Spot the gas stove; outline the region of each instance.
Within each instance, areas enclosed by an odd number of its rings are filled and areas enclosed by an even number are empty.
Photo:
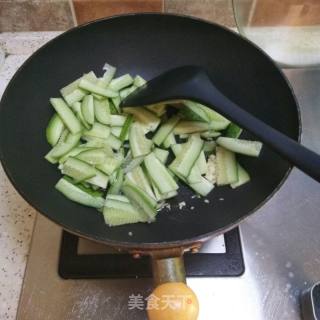
[[[285,183],[273,198],[254,215],[241,224],[239,228],[213,239],[205,244],[199,253],[186,255],[185,259],[188,283],[197,294],[200,302],[200,313],[199,320],[220,319],[270,320],[301,319],[300,297],[302,292],[320,279],[320,260],[319,256],[320,240],[319,232],[320,218],[320,185],[300,172],[294,169]],[[148,259],[136,260],[126,254],[69,234],[39,214],[36,223],[18,311],[17,319],[41,320],[46,319],[89,319],[120,320],[146,319],[145,308],[130,305],[130,299],[135,296],[144,301],[152,289]],[[284,71],[293,87],[301,108],[303,137],[301,142],[319,153],[320,149],[320,89],[320,69],[294,69]]]

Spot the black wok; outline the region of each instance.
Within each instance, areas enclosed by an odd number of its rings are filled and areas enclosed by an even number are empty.
[[[193,192],[184,186],[180,189],[179,196],[171,201],[171,210],[164,209],[158,214],[156,223],[128,225],[110,228],[104,224],[103,217],[94,210],[71,202],[53,188],[60,176],[59,171],[45,160],[44,156],[50,148],[44,136],[46,126],[54,110],[49,105],[49,97],[57,96],[61,88],[91,69],[100,75],[105,62],[117,66],[119,74],[125,73],[140,74],[148,80],[168,69],[182,65],[201,65],[215,78],[217,87],[228,97],[268,124],[295,140],[300,140],[300,119],[298,107],[292,91],[283,74],[267,55],[254,45],[240,36],[220,26],[189,17],[163,14],[132,14],[96,21],[70,30],[49,42],[30,57],[17,72],[7,87],[0,104],[0,156],[3,167],[14,186],[25,199],[40,212],[70,232],[113,246],[125,248],[132,252],[147,253],[157,257],[179,256],[184,249],[192,247],[211,237],[232,228],[263,205],[281,186],[291,169],[291,165],[272,150],[265,146],[258,160],[239,156],[239,161],[252,174],[251,182],[236,190],[226,187],[216,188],[208,197],[209,203],[205,203],[203,199],[191,198]],[[187,205],[183,210],[179,210],[177,203],[185,201]],[[242,137],[255,138],[247,132]],[[159,277],[158,282],[166,281],[166,277]],[[160,270],[155,270],[156,277]]]

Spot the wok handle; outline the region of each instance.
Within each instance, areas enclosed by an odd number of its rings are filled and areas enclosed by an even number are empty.
[[[151,256],[151,260],[154,280],[156,287],[150,296],[149,296],[147,309],[149,320],[164,320],[171,319],[196,320],[198,316],[199,308],[198,300],[191,288],[186,285],[185,266],[184,268],[183,254],[179,256],[171,257],[157,257]]]
[[[201,81],[190,82],[189,89],[193,88],[192,93],[192,98],[204,104],[209,106],[216,111],[220,113],[257,136],[262,141],[273,149],[285,159],[317,181],[320,182],[320,156],[279,131],[275,129],[246,111],[226,97],[217,87],[213,85],[210,79],[203,73]]]

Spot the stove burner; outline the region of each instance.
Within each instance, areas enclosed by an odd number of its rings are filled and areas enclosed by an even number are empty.
[[[65,279],[82,279],[115,278],[144,278],[152,276],[150,265],[148,257],[143,257],[139,259],[134,259],[130,254],[78,254],[78,245],[79,237],[63,231],[60,250],[59,265],[58,271],[60,276]],[[225,239],[226,253],[200,253],[192,254],[187,252],[184,256],[187,277],[193,277],[240,276],[245,271],[238,227],[224,234]]]

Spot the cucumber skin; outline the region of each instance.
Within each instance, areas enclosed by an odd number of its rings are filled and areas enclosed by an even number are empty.
[[[238,139],[226,137],[220,137],[216,140],[217,144],[233,152],[238,153],[249,156],[258,157],[261,151],[262,147],[262,143],[257,141],[252,141],[248,140]]]
[[[84,187],[80,188],[79,186],[74,184],[70,182],[70,180],[64,177],[59,180],[55,186],[55,188],[63,194],[68,199],[83,205],[96,208],[101,208],[104,206],[104,202],[105,202],[103,198],[98,196],[96,197],[89,193],[84,190]]]
[[[57,113],[55,113],[51,118],[47,126],[46,130],[46,134],[47,142],[52,146],[56,145],[65,127],[65,126],[63,122]]]

